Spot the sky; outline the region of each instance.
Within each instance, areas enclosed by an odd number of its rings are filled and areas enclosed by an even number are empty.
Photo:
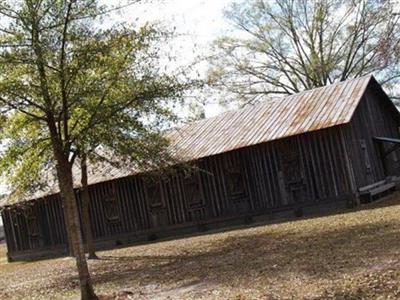
[[[127,7],[110,16],[106,22],[112,23],[116,21],[125,21],[140,25],[149,22],[159,22],[170,29],[175,28],[175,32],[179,37],[172,41],[172,47],[171,51],[179,58],[179,62],[183,64],[189,64],[200,55],[207,53],[212,42],[219,36],[226,34],[230,29],[229,23],[226,20],[223,15],[224,8],[229,7],[233,0],[155,0],[136,4]],[[208,101],[208,103],[204,108],[206,117],[211,117],[221,113],[224,109],[218,103],[218,101]],[[198,71],[203,75],[207,70],[207,65],[205,62],[197,66]],[[103,0],[102,3],[109,5],[120,5],[114,0]]]
[[[211,42],[217,37],[227,32],[230,26],[223,17],[223,9],[229,5],[234,0],[154,0],[129,6],[108,17],[105,21],[111,23],[118,21],[132,22],[139,25],[148,22],[160,22],[168,28],[175,28],[176,33],[181,37],[175,41],[172,46],[174,51],[182,64],[189,63],[196,57],[201,54],[206,52]],[[214,116],[220,113],[224,110],[218,103],[210,103],[204,107],[206,117]],[[108,5],[118,5],[123,2],[112,0],[102,0],[102,3]],[[0,194],[7,192],[5,187],[0,182]],[[206,72],[206,65],[199,66],[201,72]]]
[[[228,24],[223,16],[223,9],[233,2],[233,0],[153,0],[153,1],[134,4],[120,10],[118,14],[111,15],[108,22],[113,22],[114,20],[132,22],[138,24],[142,24],[146,22],[161,22],[165,25],[171,28],[175,27],[178,34],[186,34],[186,39],[180,41],[176,48],[178,51],[180,47],[184,52],[182,53],[187,57],[193,56],[194,52],[205,47],[219,35],[223,33],[229,28]],[[102,3],[109,5],[119,5],[113,0],[102,0]],[[192,47],[197,43],[197,49]]]
[[[210,43],[218,37],[229,32],[230,28],[229,24],[223,16],[223,10],[231,4],[234,0],[151,0],[129,6],[113,14],[104,21],[111,23],[118,21],[132,22],[139,25],[148,22],[160,22],[170,28],[175,28],[176,32],[182,36],[173,43],[173,50],[180,59],[181,64],[189,63],[197,56],[204,53],[209,49]],[[205,106],[205,113],[206,117],[211,117],[221,113],[224,109],[217,103],[210,103]],[[112,0],[100,0],[102,4],[111,5],[118,5],[123,2]],[[206,72],[207,66],[203,64],[200,68],[200,72]],[[393,0],[398,6],[400,12],[400,0]],[[4,186],[0,185],[0,194],[5,191]]]

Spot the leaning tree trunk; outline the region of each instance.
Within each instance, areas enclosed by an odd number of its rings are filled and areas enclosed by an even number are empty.
[[[81,154],[81,170],[82,200],[82,223],[85,237],[86,241],[86,246],[88,254],[88,259],[98,259],[98,258],[95,252],[95,246],[92,231],[90,219],[89,210],[90,197],[88,187],[87,164],[86,154]]]
[[[83,300],[92,299],[98,299],[94,292],[90,275],[86,259],[80,227],[78,208],[73,188],[72,169],[68,159],[64,157],[63,153],[55,153],[57,160],[57,172],[60,190],[61,194],[63,195],[66,214],[68,220],[66,223],[69,228],[69,232],[71,236],[72,247],[75,258],[79,276],[81,293],[81,297]]]
[[[65,202],[63,197],[61,197],[63,207],[64,219],[65,221],[68,244],[68,255],[72,257],[74,257],[74,253],[73,252],[71,235],[70,231],[70,227],[68,221],[69,223],[69,218],[67,217],[67,213],[65,207]]]

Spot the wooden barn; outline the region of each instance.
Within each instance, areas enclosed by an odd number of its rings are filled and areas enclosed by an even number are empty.
[[[91,200],[90,207],[91,225],[97,247],[108,247],[152,239],[246,222],[262,216],[268,218],[307,213],[312,210],[335,206],[355,205],[361,197],[368,198],[395,187],[393,180],[400,172],[400,157],[396,150],[400,142],[399,130],[400,114],[373,76],[367,76],[273,100],[269,100],[240,110],[228,112],[216,117],[192,123],[170,134],[171,146],[178,155],[196,166],[198,171],[178,171],[155,180],[146,174],[108,167],[98,171],[89,179]],[[29,259],[67,252],[67,238],[61,201],[58,193],[54,191],[31,200],[27,206],[3,206],[2,215],[6,236],[9,260]],[[77,184],[76,195],[80,205],[79,188]]]

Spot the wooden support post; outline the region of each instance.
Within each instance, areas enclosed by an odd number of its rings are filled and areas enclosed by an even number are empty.
[[[385,178],[388,174],[388,171],[386,163],[386,157],[385,153],[384,144],[382,143],[378,143],[379,150],[380,156],[382,162],[384,174]]]

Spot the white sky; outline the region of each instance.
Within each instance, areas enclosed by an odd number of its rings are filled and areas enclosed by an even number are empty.
[[[113,16],[109,21],[113,23],[114,19],[119,21],[134,22],[139,24],[147,22],[155,22],[160,21],[168,27],[172,28],[176,27],[176,33],[184,35],[172,46],[181,59],[183,63],[191,62],[196,56],[205,52],[214,39],[228,31],[229,26],[223,16],[223,9],[233,2],[233,0],[153,0],[148,3],[136,4],[128,7]],[[208,104],[205,108],[206,117],[214,116],[224,110],[217,104]],[[102,3],[109,5],[118,5],[121,1],[109,0],[102,0]],[[4,191],[4,187],[0,184],[0,194]],[[397,3],[400,5],[400,0],[391,0]],[[205,71],[205,66],[203,65],[201,71]]]
[[[161,22],[167,27],[176,29],[176,33],[183,35],[173,45],[173,49],[180,58],[183,63],[189,63],[199,55],[205,52],[213,40],[219,35],[227,31],[228,25],[223,17],[223,9],[230,4],[233,0],[153,0],[148,3],[136,4],[123,9],[119,13],[112,16],[109,21],[113,23],[114,19],[118,21],[134,22],[140,24],[147,22]],[[208,104],[205,108],[206,117],[214,116],[224,110],[217,104]],[[121,1],[109,0],[102,0],[102,3],[109,5],[118,5]],[[0,182],[0,194],[6,191],[5,187]],[[204,64],[201,71],[205,71]]]
[[[223,16],[223,11],[233,0],[155,0],[145,3],[140,3],[132,5],[123,9],[109,18],[110,23],[116,20],[130,22],[137,24],[142,24],[148,22],[160,22],[168,28],[175,28],[176,33],[181,37],[175,39],[172,43],[172,51],[183,65],[193,62],[198,56],[206,53],[209,48],[212,41],[229,30],[229,25]],[[214,104],[208,103],[205,109],[205,113],[206,117],[214,116],[223,111],[223,108],[217,103]],[[113,0],[103,0],[102,3],[109,5],[118,5],[124,2],[120,2]],[[198,66],[198,69],[202,75],[207,69],[206,62]]]

